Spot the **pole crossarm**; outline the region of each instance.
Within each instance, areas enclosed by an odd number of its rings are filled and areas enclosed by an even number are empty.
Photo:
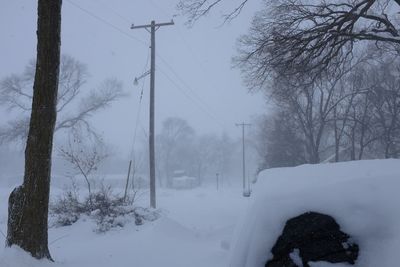
[[[251,126],[251,124],[245,123],[237,123],[234,125],[243,127],[246,126]]]
[[[154,23],[154,25],[150,24],[144,25],[140,25],[136,26],[133,24],[131,25],[131,29],[148,28],[152,28],[150,27],[154,26],[158,28],[162,26],[167,26],[174,25],[174,21],[172,19],[170,22],[162,23]]]

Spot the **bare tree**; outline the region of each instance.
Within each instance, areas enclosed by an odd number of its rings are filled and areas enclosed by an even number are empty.
[[[92,198],[91,177],[94,172],[98,169],[100,163],[105,160],[108,156],[108,152],[106,147],[102,140],[97,137],[98,136],[93,137],[89,136],[90,137],[83,138],[82,133],[74,131],[72,135],[69,139],[67,145],[59,148],[59,155],[71,165],[76,172],[75,175],[78,174],[82,176],[87,184],[89,204],[91,208],[93,205]]]
[[[179,166],[183,165],[183,161],[188,159],[183,159],[183,157],[178,157],[177,152],[180,149],[182,153],[186,152],[180,148],[184,147],[188,147],[192,137],[194,136],[194,131],[192,127],[183,119],[175,117],[171,117],[166,119],[163,123],[161,132],[158,136],[158,143],[159,147],[161,164],[163,165],[164,173],[167,182],[167,186],[172,186],[172,172],[174,168],[179,168]]]
[[[60,72],[57,101],[57,110],[58,116],[55,128],[55,132],[63,130],[78,128],[85,128],[88,132],[95,133],[88,119],[99,110],[107,107],[113,102],[117,100],[123,96],[122,83],[115,79],[108,79],[102,82],[98,88],[86,93],[84,86],[89,75],[86,66],[70,56],[62,55],[60,65]],[[25,141],[27,136],[29,121],[30,103],[32,100],[32,94],[31,90],[34,78],[35,68],[35,61],[31,61],[21,75],[11,75],[5,78],[0,81],[0,104],[10,110],[14,110],[18,112],[18,116],[0,129],[0,142]]]
[[[324,138],[332,114],[338,104],[346,98],[346,96],[337,95],[341,79],[347,72],[342,72],[340,76],[326,74],[319,79],[312,79],[307,75],[303,75],[300,82],[297,78],[294,82],[289,76],[285,79],[276,79],[274,82],[274,88],[270,94],[279,108],[292,116],[297,120],[292,122],[296,125],[296,129],[302,132],[309,157],[308,163],[319,163],[321,159],[320,154],[321,144]]]
[[[281,109],[278,107],[267,116],[260,117],[256,122],[256,130],[253,139],[257,142],[255,146],[260,159],[259,166],[259,170],[276,167],[288,167],[295,166],[306,163],[308,161],[307,157],[305,141],[293,118],[292,114],[289,114],[287,110]]]
[[[221,176],[221,178],[222,178],[229,173],[232,168],[232,164],[235,147],[235,141],[231,139],[231,137],[226,133],[224,133],[218,138],[217,143],[215,148],[216,150],[216,155],[217,159],[216,160],[216,166],[217,170]]]
[[[196,175],[199,180],[200,186],[204,181],[204,176],[207,172],[209,173],[211,168],[216,169],[216,165],[219,159],[218,151],[217,146],[218,148],[219,142],[218,137],[214,135],[202,135],[197,140],[194,164],[196,169]],[[214,171],[217,172],[217,170]]]
[[[372,106],[375,126],[379,132],[379,139],[383,147],[384,157],[387,158],[393,157],[398,159],[400,151],[400,91],[400,66],[398,58],[392,58],[384,57],[377,60],[379,64],[373,65],[368,73],[368,78],[373,85],[370,91],[370,99]]]
[[[318,76],[322,71],[327,70],[332,73],[337,69],[351,61],[358,54],[354,53],[355,47],[362,47],[363,41],[371,41],[378,45],[392,46],[395,51],[400,47],[399,28],[398,22],[395,18],[394,5],[399,5],[399,1],[387,0],[330,0],[318,1],[284,0],[265,1],[265,9],[257,14],[253,20],[249,33],[240,39],[239,56],[235,59],[246,76],[246,81],[250,88],[261,88],[270,77],[284,73],[292,76],[298,73],[305,73]]]
[[[250,90],[264,89],[268,97],[272,98],[281,110],[297,119],[290,122],[302,132],[308,151],[310,163],[320,161],[321,143],[326,143],[325,152],[330,153],[332,148],[335,160],[339,162],[341,153],[353,160],[363,158],[367,150],[371,158],[377,156],[373,151],[382,149],[384,157],[398,157],[399,152],[398,99],[398,66],[394,63],[398,58],[400,50],[400,25],[397,17],[400,4],[400,0],[326,0],[314,1],[292,0],[264,0],[264,9],[255,14],[249,33],[240,38],[238,56],[234,58],[234,63],[241,68],[247,85]],[[224,1],[220,0],[181,0],[179,7],[189,18],[191,24]],[[353,67],[360,64],[365,69],[359,73]],[[241,5],[232,14],[240,10],[247,1],[240,1]],[[392,62],[388,62],[388,58],[392,58]]]
[[[48,212],[53,136],[57,113],[56,108],[60,58],[61,5],[62,0],[38,0],[37,45],[37,59],[33,90],[32,105],[30,122],[25,154],[25,165],[24,180],[22,185],[14,189],[9,198],[8,223],[6,246],[16,245],[28,252],[35,258],[46,258],[52,260],[48,247]]]
[[[363,158],[367,149],[376,141],[376,137],[372,120],[372,111],[370,93],[371,88],[366,78],[368,74],[367,66],[370,65],[368,61],[359,63],[350,74],[341,81],[340,94],[347,94],[351,93],[350,97],[340,102],[334,111],[332,120],[334,125],[335,151],[335,161],[339,161],[339,155],[343,155],[347,159],[354,160]]]
[[[344,130],[346,137],[347,145],[347,149],[350,153],[349,159],[354,160],[363,158],[368,151],[366,157],[398,157],[399,149],[398,143],[400,134],[399,115],[400,94],[398,77],[400,69],[398,62],[398,56],[389,55],[385,52],[381,52],[374,58],[358,66],[350,76],[349,84],[358,88],[358,92],[348,109],[346,126]],[[346,116],[342,116],[341,120],[346,120]]]
[[[361,61],[348,73],[342,77],[339,81],[332,98],[334,103],[333,109],[328,120],[330,124],[329,126],[333,129],[334,151],[335,162],[340,161],[340,155],[349,149],[348,148],[345,143],[346,142],[345,137],[348,136],[351,143],[352,159],[355,159],[354,149],[356,140],[356,132],[359,124],[357,119],[361,111],[357,106],[361,106],[362,102],[360,99],[366,93],[362,91],[364,88],[363,80],[364,80],[363,70],[362,66],[366,64]]]

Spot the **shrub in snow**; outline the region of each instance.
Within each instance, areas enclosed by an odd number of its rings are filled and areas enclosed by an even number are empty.
[[[127,202],[120,197],[113,194],[110,187],[102,187],[101,189],[91,194],[90,197],[86,197],[84,201],[80,201],[78,196],[74,192],[68,191],[51,204],[50,209],[50,213],[53,217],[55,226],[67,226],[76,222],[82,215],[86,215],[95,221],[97,226],[95,231],[101,233],[116,227],[122,227],[129,222],[134,221],[136,225],[141,225],[145,221],[154,221],[160,216],[158,211],[133,206],[133,199],[128,198]]]
[[[53,217],[55,217],[55,224],[58,226],[66,226],[71,225],[77,221],[82,213],[85,213],[87,209],[86,205],[84,203],[80,203],[76,194],[70,191],[67,191],[54,202],[50,203],[50,212]]]
[[[349,241],[350,236],[340,230],[340,227],[332,217],[324,214],[313,212],[308,212],[287,221],[282,234],[278,239],[271,251],[274,257],[266,263],[265,267],[279,267],[290,266],[295,267],[299,266],[310,267],[309,262],[324,261],[334,263],[344,262],[354,264],[358,256],[358,245]]]

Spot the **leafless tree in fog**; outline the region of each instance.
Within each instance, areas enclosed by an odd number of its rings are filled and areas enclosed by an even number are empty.
[[[313,1],[291,0],[263,0],[263,9],[255,14],[250,31],[239,39],[238,55],[233,60],[234,64],[241,69],[246,85],[250,91],[261,90],[275,105],[275,113],[268,120],[271,125],[267,126],[265,120],[259,124],[266,134],[261,145],[277,152],[280,145],[284,152],[287,144],[278,137],[289,133],[288,129],[295,129],[299,142],[304,143],[307,153],[307,162],[316,163],[324,159],[337,161],[347,159],[356,159],[382,157],[399,157],[399,114],[398,67],[396,63],[399,59],[400,51],[400,25],[397,17],[400,9],[400,0],[327,0]],[[182,0],[178,6],[188,17],[189,24],[195,22],[224,0]],[[292,160],[289,154],[275,154],[273,159],[268,159],[266,152],[261,154],[268,162],[270,166]],[[234,19],[248,1],[239,1],[237,8],[225,16],[225,20]],[[291,119],[281,117],[290,115]]]
[[[88,132],[95,133],[89,121],[90,117],[98,111],[107,107],[113,102],[123,96],[122,87],[122,83],[115,79],[108,79],[102,82],[98,88],[87,93],[84,87],[87,81],[89,75],[86,66],[70,56],[62,55],[60,64],[59,91],[57,98],[57,120],[55,128],[55,132],[61,130],[77,128],[78,127],[85,128]],[[11,111],[15,111],[18,115],[0,128],[0,142],[24,141],[27,137],[32,98],[32,88],[35,72],[35,61],[31,61],[27,66],[23,74],[17,75],[11,75],[5,78],[0,81],[0,104]]]
[[[398,159],[400,151],[400,70],[399,58],[392,58],[384,57],[377,60],[377,64],[371,67],[370,71],[368,73],[368,79],[372,85],[369,96],[371,97],[373,119],[375,123],[375,127],[379,133],[378,137],[383,147],[384,158],[388,158],[393,157]]]
[[[98,168],[101,162],[103,162],[108,156],[108,152],[106,147],[102,140],[96,136],[94,137],[83,138],[82,133],[74,130],[66,145],[59,148],[59,154],[64,160],[70,164],[75,171],[74,175],[79,175],[83,176],[87,186],[88,191],[88,195],[89,205],[92,207],[93,204],[92,199],[91,176]]]
[[[295,123],[294,122],[295,118],[285,110],[277,108],[277,109],[269,114],[258,117],[254,122],[256,126],[252,136],[254,142],[254,146],[258,154],[259,160],[259,171],[267,168],[295,166],[306,163],[308,162],[305,141]]]
[[[284,74],[293,76],[299,73],[307,73],[312,76],[319,75],[322,71],[327,70],[332,73],[340,67],[349,63],[356,56],[355,47],[363,41],[372,41],[378,46],[385,46],[397,51],[400,46],[399,27],[398,21],[394,17],[396,12],[392,10],[399,7],[399,2],[391,0],[343,0],[315,1],[311,2],[296,0],[278,0],[274,1],[265,1],[265,9],[256,14],[249,32],[240,39],[239,55],[235,60],[244,73],[249,88],[262,88],[271,76]]]
[[[186,120],[176,117],[170,117],[163,121],[161,133],[157,137],[160,164],[163,166],[163,170],[167,186],[172,186],[172,174],[175,168],[180,168],[181,162],[177,162],[182,158],[177,157],[177,152],[180,148],[184,147],[188,148],[191,142],[194,135],[194,129],[190,126]],[[186,151],[180,151],[183,153]]]

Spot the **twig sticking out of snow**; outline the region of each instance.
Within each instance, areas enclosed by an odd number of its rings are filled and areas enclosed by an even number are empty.
[[[2,233],[4,232],[0,230],[1,235],[5,238],[3,239],[6,239],[6,237],[4,233]]]

